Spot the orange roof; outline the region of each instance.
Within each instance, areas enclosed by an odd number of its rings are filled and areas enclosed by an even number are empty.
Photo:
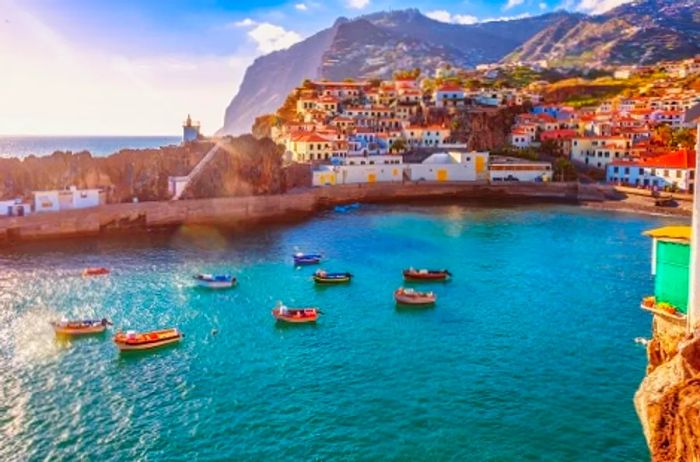
[[[305,132],[300,132],[292,135],[291,141],[302,142],[329,142],[330,140],[314,132],[309,133]]]
[[[570,139],[576,136],[577,132],[572,129],[558,129],[556,130],[543,131],[540,135],[540,139],[544,141],[544,140],[555,139]]]
[[[452,84],[445,84],[443,85],[437,89],[437,91],[442,92],[446,92],[463,91],[463,90],[460,86]]]

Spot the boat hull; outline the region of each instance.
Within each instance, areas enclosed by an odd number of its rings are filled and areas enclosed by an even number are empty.
[[[89,276],[95,276],[106,275],[110,273],[110,270],[106,268],[87,268],[83,270],[81,274],[86,277]]]
[[[106,325],[100,325],[83,328],[76,328],[68,327],[57,325],[53,325],[53,328],[56,334],[56,335],[67,336],[72,336],[91,335],[100,334],[104,333],[106,329]]]
[[[284,315],[280,313],[278,309],[273,309],[272,312],[273,317],[275,318],[277,322],[296,324],[309,323],[315,323],[318,318],[318,311],[315,309],[313,315],[307,315],[295,317],[293,314],[288,315]]]
[[[410,272],[404,271],[403,276],[406,281],[444,281],[450,278],[449,273],[426,273]]]
[[[147,344],[131,344],[114,342],[118,345],[117,346],[120,351],[138,351],[155,349],[169,345],[175,344],[180,342],[183,336],[179,336],[174,338],[157,341]]]
[[[196,285],[199,287],[211,289],[221,289],[230,288],[235,285],[235,281],[212,281],[196,280]]]
[[[324,278],[316,276],[313,277],[315,283],[320,284],[340,284],[347,283],[351,281],[351,277],[349,276],[341,278]]]
[[[319,259],[321,258],[298,259],[294,258],[294,264],[298,266],[310,265],[319,264],[321,260]]]
[[[150,350],[178,343],[182,340],[183,335],[177,328],[140,333],[127,334],[119,331],[115,336],[114,341],[120,351],[131,351]]]
[[[410,297],[399,295],[395,295],[395,300],[397,304],[404,305],[424,306],[429,305],[433,305],[436,301],[436,297]]]

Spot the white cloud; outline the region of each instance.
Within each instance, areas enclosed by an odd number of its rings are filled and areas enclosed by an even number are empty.
[[[606,12],[611,9],[626,3],[629,3],[634,0],[581,0],[576,9],[580,11],[594,14],[598,14]]]
[[[426,13],[426,16],[434,20],[446,23],[465,24],[473,24],[478,22],[478,18],[474,16],[470,15],[465,15],[457,14],[453,15],[449,12],[445,10],[435,10]]]
[[[308,6],[304,3],[298,3],[294,5],[294,7],[295,9],[301,11],[306,11],[308,10]]]
[[[363,9],[369,5],[370,4],[370,0],[347,0],[347,5],[349,8],[356,9]]]
[[[483,19],[481,22],[507,21],[509,21],[527,18],[531,16],[531,14],[529,13],[518,14],[520,15],[496,17]]]
[[[540,10],[546,10],[548,7],[547,3],[543,2],[540,2],[539,5],[538,4]]]
[[[278,50],[285,49],[302,40],[302,37],[296,32],[287,30],[280,26],[269,23],[259,23],[248,32],[248,36],[256,42],[258,51],[262,53],[269,53]]]
[[[503,8],[504,10],[508,10],[515,7],[520,5],[524,3],[524,0],[508,0],[506,4]]]
[[[245,19],[235,22],[232,24],[236,27],[249,27],[253,26],[257,24],[258,23],[250,18],[245,18]]]

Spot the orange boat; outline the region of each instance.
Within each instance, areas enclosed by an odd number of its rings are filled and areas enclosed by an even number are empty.
[[[436,295],[432,292],[419,292],[409,288],[399,288],[394,293],[394,297],[397,303],[403,305],[433,305],[436,301]]]
[[[183,334],[176,328],[170,328],[166,329],[147,332],[137,332],[133,331],[121,332],[117,332],[114,337],[114,341],[119,349],[123,351],[144,350],[156,348],[171,344],[177,343],[181,341]]]
[[[83,270],[82,273],[83,276],[92,276],[105,275],[110,273],[110,269],[103,267],[88,267]]]
[[[52,327],[57,335],[73,336],[97,334],[103,333],[108,325],[112,325],[112,323],[106,319],[98,320],[77,320],[65,321],[51,322]]]
[[[440,270],[418,269],[410,268],[403,271],[403,275],[405,280],[410,281],[445,281],[451,277],[451,273],[447,269]]]
[[[307,323],[316,322],[320,311],[316,308],[289,308],[284,305],[280,305],[272,310],[273,317],[278,321],[290,323]]]

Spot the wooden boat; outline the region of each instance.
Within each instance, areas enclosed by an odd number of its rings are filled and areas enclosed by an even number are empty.
[[[451,273],[445,269],[440,270],[418,269],[410,268],[403,271],[403,275],[405,280],[410,281],[443,281],[448,279],[451,277]]]
[[[436,295],[432,292],[419,292],[409,288],[399,288],[394,293],[394,298],[398,304],[407,305],[433,305],[436,301]]]
[[[296,265],[309,265],[316,264],[320,263],[321,259],[321,254],[311,254],[297,253],[293,255],[294,263]]]
[[[166,329],[146,332],[137,332],[133,331],[121,332],[117,332],[114,338],[114,342],[121,351],[128,351],[152,349],[180,342],[184,335],[176,328],[170,328]]]
[[[309,323],[316,322],[320,311],[316,308],[289,308],[284,305],[280,305],[271,311],[273,316],[278,322],[297,323]]]
[[[110,269],[103,267],[87,267],[89,268],[85,268],[82,272],[82,276],[92,276],[105,275],[110,273]]]
[[[233,276],[227,275],[197,274],[194,278],[198,286],[203,287],[215,289],[224,288],[228,288],[232,287],[237,283],[237,279]]]
[[[100,320],[71,320],[51,322],[52,327],[57,335],[73,336],[99,334],[104,332],[107,326],[112,324],[111,322],[104,318]]]
[[[342,272],[330,273],[323,270],[319,270],[314,273],[313,278],[316,283],[321,284],[337,284],[350,282],[353,277],[351,273],[347,272]]]

